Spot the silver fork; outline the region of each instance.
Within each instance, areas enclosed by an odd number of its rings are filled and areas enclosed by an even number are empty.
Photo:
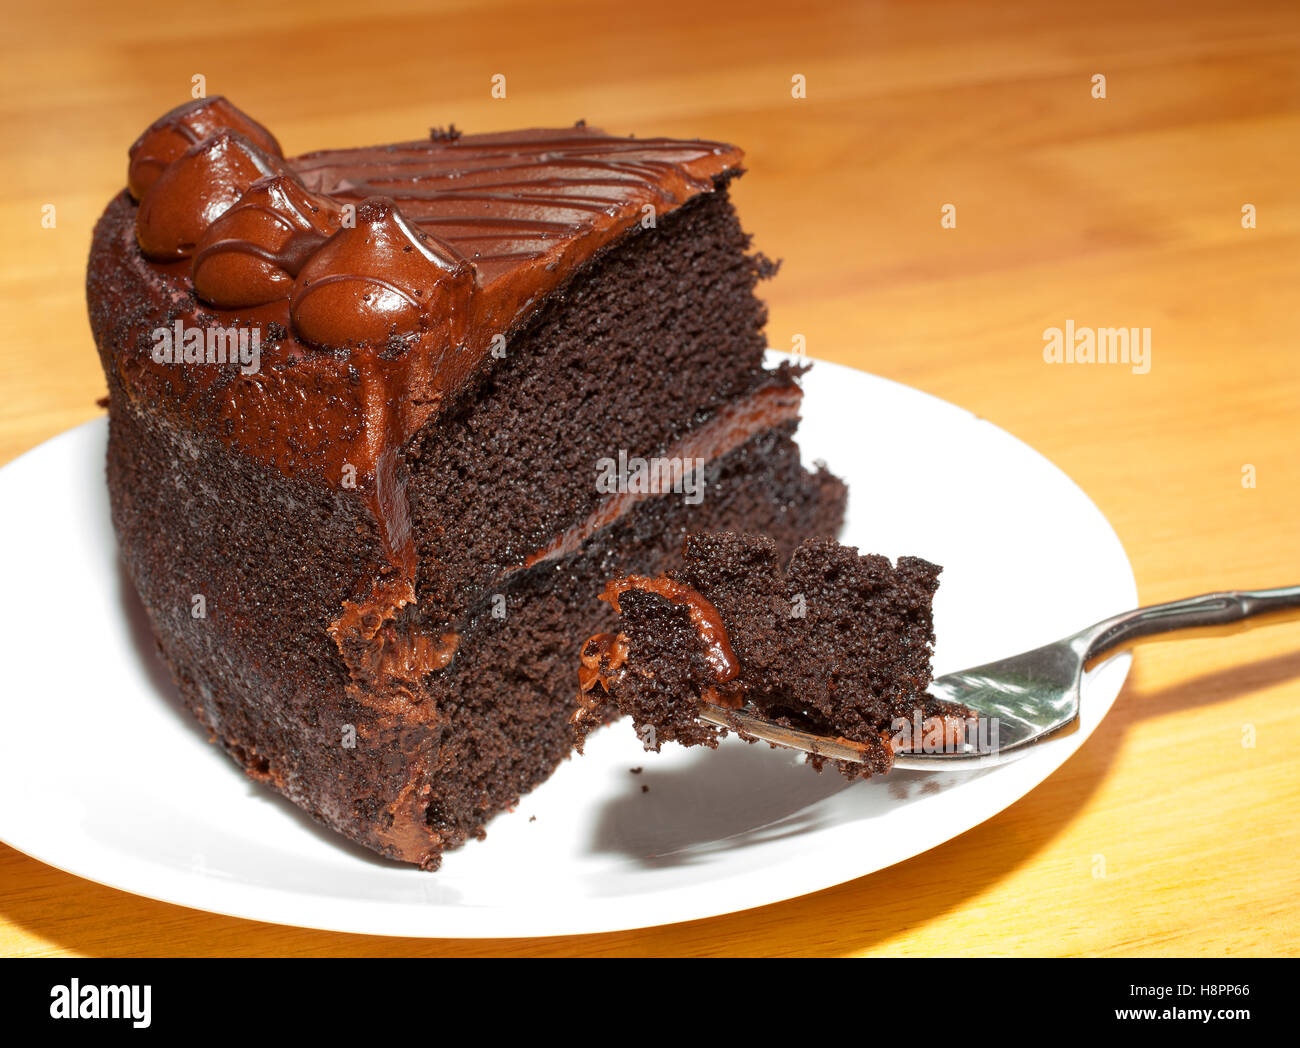
[[[1265,622],[1300,618],[1300,586],[1263,590],[1219,592],[1128,611],[1106,619],[1058,641],[1025,653],[934,679],[928,694],[969,707],[982,725],[954,745],[934,747],[938,752],[924,752],[925,747],[898,750],[894,768],[961,771],[998,765],[1021,757],[1033,746],[1070,729],[1078,719],[1083,671],[1103,656],[1139,640],[1176,632],[1200,635],[1226,635]],[[744,709],[732,710],[702,704],[699,719],[769,742],[826,758],[855,762],[863,760],[864,746],[846,739],[822,736],[769,722]]]

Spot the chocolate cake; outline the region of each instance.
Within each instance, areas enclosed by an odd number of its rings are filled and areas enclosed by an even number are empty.
[[[843,514],[844,486],[824,471],[806,472],[793,439],[801,400],[795,367],[763,367],[765,311],[754,290],[776,267],[752,251],[727,194],[743,160],[738,148],[710,141],[616,137],[587,126],[474,135],[438,129],[422,140],[285,157],[273,134],[221,98],[182,105],[151,125],[131,148],[127,188],[111,201],[95,229],[87,277],[89,315],[109,388],[108,484],[120,551],[184,701],[242,768],[342,834],[382,854],[429,868],[549,775],[572,750],[573,666],[585,637],[614,625],[615,611],[597,597],[611,575],[674,569],[687,531],[762,530],[787,552],[809,535],[834,535]]]
[[[607,717],[610,706],[629,715],[647,748],[657,750],[664,741],[715,747],[726,729],[698,719],[701,703],[724,709],[746,708],[766,720],[862,745],[862,763],[835,762],[850,777],[888,771],[899,748],[911,745],[914,725],[963,732],[971,711],[927,696],[933,636],[931,606],[941,568],[916,557],[901,557],[896,564],[822,537],[806,540],[787,558],[771,537],[723,533],[687,535],[682,566],[655,577],[626,576],[610,579],[601,596],[621,616],[618,629],[592,636],[583,647],[578,669],[581,709],[574,719],[578,737]]]

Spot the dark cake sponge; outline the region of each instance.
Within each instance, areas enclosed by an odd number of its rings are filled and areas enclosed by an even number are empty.
[[[601,596],[621,612],[620,632],[594,636],[583,646],[579,676],[583,707],[574,721],[578,739],[608,716],[611,706],[630,716],[646,747],[657,750],[663,741],[715,747],[725,730],[696,719],[700,701],[735,708],[743,704],[760,716],[809,731],[867,744],[867,762],[840,768],[853,776],[888,771],[894,760],[890,741],[900,717],[907,721],[955,712],[927,695],[934,638],[931,607],[941,568],[917,557],[901,557],[895,565],[883,556],[864,554],[825,538],[811,538],[798,546],[785,567],[772,538],[727,532],[686,536],[683,567],[656,578],[613,579]]]

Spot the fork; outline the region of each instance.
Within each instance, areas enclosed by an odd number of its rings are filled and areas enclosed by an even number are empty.
[[[897,744],[894,768],[963,771],[1003,764],[1024,756],[1034,746],[1070,730],[1078,722],[1083,672],[1106,655],[1137,641],[1172,633],[1222,636],[1262,623],[1300,619],[1300,585],[1273,589],[1219,592],[1127,611],[1104,620],[1053,643],[1013,656],[934,679],[928,693],[936,699],[962,704],[976,715],[963,740],[951,736],[949,745],[898,748]],[[699,719],[776,745],[800,750],[822,758],[856,762],[864,761],[867,746],[843,738],[824,736],[767,721],[751,712],[701,704]]]

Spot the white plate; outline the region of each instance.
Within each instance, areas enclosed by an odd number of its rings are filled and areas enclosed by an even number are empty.
[[[444,937],[536,936],[607,931],[694,919],[784,900],[870,873],[925,851],[986,820],[1034,788],[1084,742],[1110,707],[1128,670],[1127,655],[1098,667],[1085,686],[1081,729],[1010,765],[968,774],[902,772],[850,786],[833,772],[818,776],[794,754],[731,741],[715,752],[668,747],[659,755],[644,752],[626,724],[602,732],[514,811],[492,821],[486,839],[449,854],[435,875],[387,862],[347,843],[238,771],[180,706],[154,650],[143,612],[118,566],[104,483],[105,422],[101,418],[63,434],[0,470],[6,598],[0,605],[8,681],[0,709],[0,839],[46,863],[103,884],[181,905],[265,921],[360,933]],[[822,458],[850,484],[851,499],[844,541],[891,556],[916,553],[945,566],[936,603],[937,674],[1035,647],[1137,603],[1135,582],[1122,546],[1099,510],[1064,474],[1026,445],[965,411],[897,383],[821,362],[808,374],[801,440],[807,460]]]

